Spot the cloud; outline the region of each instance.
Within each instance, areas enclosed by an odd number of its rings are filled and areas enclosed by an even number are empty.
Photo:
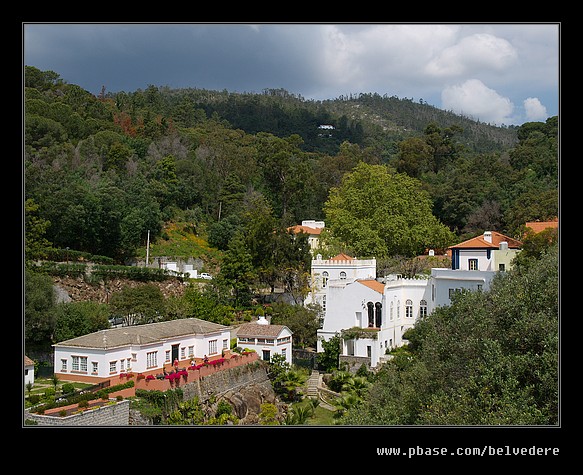
[[[528,121],[544,121],[549,117],[545,106],[540,102],[538,98],[529,97],[523,101],[525,112],[527,122]]]
[[[479,71],[503,71],[517,61],[518,55],[516,49],[506,40],[487,33],[479,33],[462,38],[458,43],[443,50],[427,64],[425,70],[427,74],[437,77],[453,77],[465,74],[471,70],[474,74]]]
[[[443,90],[441,95],[442,105],[444,109],[468,116],[483,122],[493,123],[498,125],[505,124],[511,124],[515,121],[511,116],[514,110],[514,104],[507,98],[500,95],[494,90],[489,88],[481,81],[477,79],[469,79],[460,84],[447,87]]]

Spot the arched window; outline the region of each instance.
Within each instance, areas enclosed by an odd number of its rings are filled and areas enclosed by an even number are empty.
[[[342,271],[341,273],[340,271],[340,279],[342,280],[346,280],[346,272]]]
[[[427,316],[427,301],[425,300],[421,300],[420,303],[420,312],[419,317],[422,318]]]
[[[408,299],[406,301],[406,308],[405,306],[406,313],[406,317],[409,318],[413,318],[413,304],[412,300]]]
[[[326,271],[325,270],[322,274],[322,288],[324,288],[328,285],[327,284],[329,277],[329,273]]]
[[[374,328],[374,305],[372,302],[368,302],[367,304],[368,314],[368,327],[372,328],[373,326]]]
[[[376,328],[380,328],[382,323],[382,305],[380,302],[376,302],[375,305],[375,326]]]

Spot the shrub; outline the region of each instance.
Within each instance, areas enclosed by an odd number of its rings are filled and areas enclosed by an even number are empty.
[[[75,390],[75,388],[73,384],[69,383],[64,383],[62,386],[61,390],[63,395],[65,395],[73,393]]]
[[[78,407],[81,408],[87,408],[89,407],[89,403],[88,400],[80,400],[78,403]]]

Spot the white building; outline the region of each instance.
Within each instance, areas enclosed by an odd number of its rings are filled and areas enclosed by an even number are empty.
[[[188,318],[156,323],[107,329],[64,341],[54,344],[54,373],[62,380],[92,381],[99,382],[125,372],[143,372],[157,370],[173,363],[176,358],[180,367],[188,366],[191,360],[197,358],[201,360],[205,357],[220,356],[224,350],[228,350],[230,342],[230,327],[194,318]]]
[[[32,386],[33,385],[35,380],[34,373],[34,361],[25,355],[24,356],[24,386],[26,387],[29,382]]]
[[[262,360],[269,362],[274,354],[279,354],[283,355],[287,363],[292,364],[292,331],[285,325],[270,324],[266,318],[261,316],[257,321],[243,324],[236,330],[237,340],[237,346],[254,350],[256,351]]]
[[[482,290],[487,291],[496,273],[510,268],[511,260],[519,251],[520,242],[497,233],[486,232],[481,236],[452,247],[452,269],[433,268],[430,275],[411,279],[398,276],[387,276],[382,284],[375,279],[376,264],[372,275],[371,268],[363,264],[358,271],[353,267],[353,274],[348,274],[348,267],[339,266],[336,258],[325,261],[312,261],[318,265],[312,274],[319,277],[322,285],[314,294],[325,306],[322,328],[318,331],[318,353],[323,351],[322,343],[337,335],[342,337],[342,356],[365,357],[372,367],[376,367],[387,352],[406,343],[402,335],[421,318],[431,313],[438,307],[451,305],[451,295],[464,289],[476,291]],[[345,258],[339,261],[348,264],[349,260]]]
[[[320,304],[324,312],[327,306],[327,287],[329,282],[338,281],[342,283],[346,283],[354,281],[358,279],[364,280],[376,278],[376,259],[370,259],[362,260],[343,254],[339,254],[329,259],[322,259],[322,255],[318,254],[311,262],[311,290],[306,299],[304,304],[315,303]]]

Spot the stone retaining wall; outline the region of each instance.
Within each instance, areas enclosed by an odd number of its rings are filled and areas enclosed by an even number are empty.
[[[63,417],[35,414],[25,410],[25,419],[35,421],[38,426],[125,426],[129,425],[130,400],[124,400],[112,405],[107,405],[81,412],[81,413]]]

